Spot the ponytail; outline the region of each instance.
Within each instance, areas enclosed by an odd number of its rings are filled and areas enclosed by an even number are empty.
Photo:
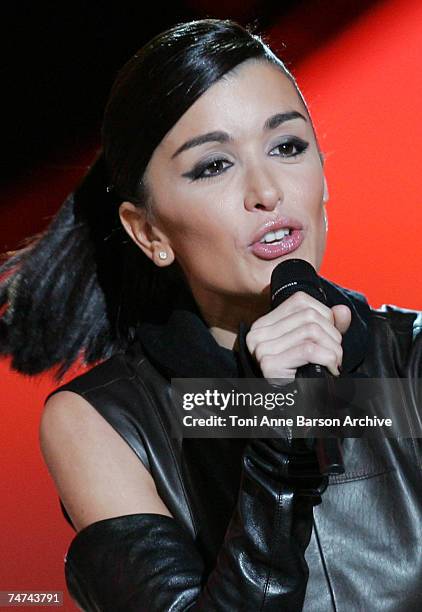
[[[173,306],[174,295],[188,284],[178,263],[163,267],[156,267],[125,231],[119,216],[119,202],[127,200],[153,213],[152,193],[148,193],[146,175],[148,163],[158,145],[189,108],[215,83],[243,62],[253,58],[271,62],[291,81],[307,110],[306,104],[293,76],[283,63],[259,37],[232,20],[204,19],[178,24],[151,39],[119,71],[106,105],[101,131],[102,150],[79,186],[66,200],[45,232],[36,236],[22,249],[6,254],[9,258],[0,268],[0,354],[12,356],[12,368],[32,376],[58,365],[57,379],[61,378],[80,354],[87,365],[125,350],[134,337],[136,328],[141,321],[161,322],[166,319]]]
[[[3,312],[0,321],[0,354],[12,356],[11,367],[24,374],[36,375],[58,365],[54,377],[58,382],[80,355],[86,365],[108,358],[118,351],[124,351],[133,338],[136,325],[142,317],[160,321],[165,316],[169,306],[169,291],[174,290],[174,270],[161,270],[158,279],[157,269],[127,235],[120,221],[116,197],[107,190],[107,175],[104,157],[101,151],[77,188],[67,198],[45,231],[31,238],[25,247],[2,255],[7,258],[0,268],[0,308]]]

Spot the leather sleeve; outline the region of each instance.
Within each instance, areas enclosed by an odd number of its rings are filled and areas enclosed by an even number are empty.
[[[81,530],[72,541],[65,560],[65,573],[68,590],[79,607],[86,612],[177,612],[191,610],[212,612],[256,611],[293,612],[302,610],[309,571],[304,556],[312,532],[313,506],[321,501],[320,495],[327,483],[319,474],[315,457],[309,453],[287,454],[280,440],[253,440],[246,446],[242,459],[242,471],[238,499],[214,568],[207,577],[204,573],[204,564],[192,538],[184,526],[171,517],[158,514],[133,514],[98,521]]]

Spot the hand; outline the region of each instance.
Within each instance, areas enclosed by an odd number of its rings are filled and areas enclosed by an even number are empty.
[[[341,304],[330,308],[301,290],[292,295],[273,310],[256,320],[252,325],[246,337],[246,343],[249,350],[258,363],[265,378],[281,378],[294,379],[298,367],[310,363],[326,366],[333,375],[338,376],[340,373],[338,369],[342,362],[343,353],[342,346],[342,336],[351,324],[351,312],[348,306]]]

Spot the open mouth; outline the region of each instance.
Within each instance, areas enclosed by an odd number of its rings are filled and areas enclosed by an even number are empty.
[[[255,242],[249,247],[254,255],[261,259],[273,259],[287,254],[295,250],[300,246],[304,239],[304,234],[303,230],[292,228],[285,228],[274,232],[267,232],[260,240]]]
[[[258,243],[265,244],[278,244],[282,242],[286,237],[292,235],[292,228],[284,228],[274,231],[267,232]]]

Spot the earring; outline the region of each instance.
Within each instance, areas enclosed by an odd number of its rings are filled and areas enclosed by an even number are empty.
[[[164,251],[160,251],[158,255],[160,259],[165,260],[167,257],[167,253]]]

